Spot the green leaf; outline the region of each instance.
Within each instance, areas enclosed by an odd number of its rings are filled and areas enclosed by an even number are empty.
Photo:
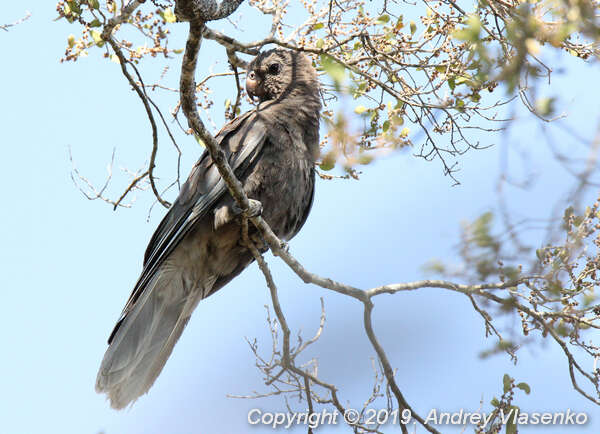
[[[393,125],[397,126],[401,126],[404,124],[404,120],[403,117],[396,114],[393,114],[390,119]]]
[[[339,86],[346,78],[346,71],[344,66],[335,60],[329,55],[323,54],[320,58],[322,69],[334,80],[335,84]]]
[[[312,25],[312,31],[318,30],[324,28],[324,24],[322,23],[317,23]]]
[[[446,270],[446,267],[444,263],[436,259],[432,260],[430,260],[423,268],[424,271],[428,273],[440,274],[444,274]]]
[[[512,385],[512,379],[508,374],[504,374],[503,379],[503,392],[506,393],[511,389]]]
[[[81,14],[81,9],[79,5],[76,1],[67,1],[67,3],[71,10],[73,12],[76,14]]]
[[[410,22],[410,26],[411,36],[412,34],[413,36],[417,29],[416,23],[415,22],[411,20]]]
[[[389,129],[390,125],[390,121],[388,120],[387,120],[383,123],[382,128],[383,132],[387,132]]]
[[[510,406],[507,413],[510,413],[510,416],[507,422],[506,427],[506,434],[516,434],[517,432],[517,416],[519,412],[519,407],[515,406]]]
[[[360,115],[361,114],[368,110],[367,109],[366,107],[362,105],[359,105],[355,107],[354,111],[355,113]]]
[[[467,20],[465,28],[454,31],[452,35],[455,39],[472,42],[476,42],[480,39],[479,37],[482,26],[478,15],[470,15]]]
[[[99,0],[89,0],[88,2],[91,8],[98,10],[100,7]]]
[[[376,21],[377,24],[383,25],[389,22],[390,18],[390,16],[386,14],[382,14],[384,15],[379,16]]]
[[[564,223],[567,224],[569,223],[570,217],[574,215],[574,208],[571,206],[569,206],[569,207],[565,209],[563,217]]]
[[[100,32],[96,30],[92,30],[90,33],[94,41],[97,46],[101,47],[104,45],[104,41],[103,40]]]
[[[517,432],[517,427],[514,420],[514,416],[512,414],[511,416],[507,422],[505,431],[506,433],[507,434],[516,434]]]
[[[373,156],[366,154],[363,153],[358,156],[358,163],[362,165],[367,165],[373,161]]]
[[[456,85],[455,78],[456,77],[452,77],[448,79],[448,84],[451,90],[454,91]]]
[[[594,303],[596,299],[596,296],[593,294],[587,293],[589,294],[585,294],[583,299],[583,303],[585,307],[588,307]]]
[[[536,256],[540,261],[543,260],[544,250],[542,249],[536,249]]]
[[[93,21],[89,23],[89,27],[93,28],[102,26],[101,25],[101,23],[98,19],[94,19]]]
[[[506,277],[507,277],[509,281],[513,281],[517,280],[519,276],[519,272],[518,268],[510,266],[503,268],[503,272]]]
[[[498,407],[500,404],[499,400],[495,397],[490,401],[491,406]]]
[[[319,167],[323,170],[326,171],[332,170],[335,166],[335,158],[334,158],[329,154],[323,158],[323,159]]]
[[[159,12],[159,13],[165,21],[165,22],[170,23],[175,23],[176,21],[176,17],[172,9],[168,8],[163,11],[165,12]]]
[[[530,387],[527,383],[521,382],[516,385],[516,387],[522,390],[527,394],[529,395],[531,391]]]
[[[320,49],[323,48],[324,44],[324,43],[323,39],[318,39],[316,43],[316,47]]]
[[[541,98],[537,100],[535,104],[536,110],[539,114],[543,116],[547,116],[551,115],[554,111],[554,98]]]
[[[403,16],[401,15],[400,15],[395,26],[395,30],[398,31],[400,31],[404,26],[403,20]]]

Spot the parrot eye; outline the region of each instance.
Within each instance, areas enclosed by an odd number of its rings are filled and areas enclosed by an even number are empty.
[[[268,73],[272,75],[276,75],[279,74],[281,68],[279,63],[274,63],[268,66]]]
[[[254,71],[250,71],[248,75],[248,78],[252,80],[254,80],[256,78],[255,73]]]

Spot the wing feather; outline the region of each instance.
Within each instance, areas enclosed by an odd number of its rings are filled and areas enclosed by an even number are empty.
[[[207,151],[205,151],[192,171],[187,181],[182,187],[180,194],[157,228],[146,250],[143,270],[108,340],[109,345],[123,321],[165,259],[189,232],[197,222],[213,210],[216,203],[227,191],[226,184],[220,176]],[[265,143],[268,131],[257,112],[249,112],[225,126],[216,137],[224,151],[235,174],[240,178],[256,159]]]
[[[163,368],[199,300],[213,291],[223,278],[208,272],[197,282],[190,279],[178,256],[170,255],[192,229],[211,214],[217,203],[227,192],[226,186],[206,151],[198,161],[175,202],[155,232],[146,251],[143,270],[114,329],[109,338],[109,346],[104,356],[96,381],[96,391],[107,393],[114,408],[123,408],[148,391]],[[258,114],[252,111],[224,127],[217,138],[237,176],[242,179],[259,155],[267,139],[268,131]]]

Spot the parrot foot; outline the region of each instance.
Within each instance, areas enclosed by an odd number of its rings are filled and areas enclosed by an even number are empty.
[[[263,207],[260,201],[252,199],[248,199],[249,203],[248,211],[244,212],[237,204],[232,205],[232,209],[235,215],[238,216],[243,215],[248,218],[258,217],[258,216],[262,215]]]

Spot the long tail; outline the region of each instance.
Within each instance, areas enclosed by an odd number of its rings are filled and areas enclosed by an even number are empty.
[[[163,368],[200,298],[203,290],[190,290],[190,286],[186,283],[182,271],[167,264],[163,264],[123,320],[115,334],[104,356],[96,381],[96,392],[107,394],[113,408],[120,409],[127,406],[149,390]],[[204,285],[211,286],[213,280]]]

